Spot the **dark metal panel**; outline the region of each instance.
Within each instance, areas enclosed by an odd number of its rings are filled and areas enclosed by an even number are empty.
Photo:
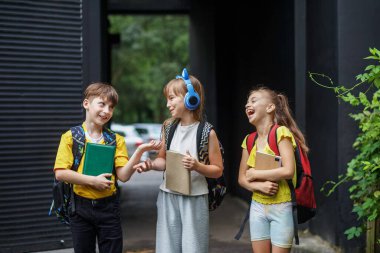
[[[51,202],[51,189],[53,178],[52,170],[59,141],[60,135],[70,127],[81,122],[83,118],[81,106],[83,83],[82,65],[83,61],[83,31],[82,0],[39,1],[29,0],[0,0],[0,168],[0,252],[26,252],[71,246],[71,235],[68,228],[60,224],[56,217],[49,217],[48,212]]]
[[[154,0],[108,0],[108,10],[110,14],[141,13],[145,14],[149,13],[150,14],[163,13],[167,14],[172,13],[178,14],[179,13],[189,13],[191,6],[191,0],[162,0],[158,1]]]
[[[110,67],[108,44],[108,34],[107,7],[107,1],[99,0],[87,0],[83,2],[83,44],[86,45],[83,49],[83,83],[88,84],[94,82],[109,82],[109,65]]]

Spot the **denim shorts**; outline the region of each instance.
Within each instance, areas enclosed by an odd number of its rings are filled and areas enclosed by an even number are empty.
[[[291,248],[293,240],[294,234],[293,220],[292,211],[292,203],[288,202],[277,204],[272,204],[268,205],[259,203],[252,200],[250,210],[250,227],[251,241],[267,240],[271,240],[271,244],[283,248]]]

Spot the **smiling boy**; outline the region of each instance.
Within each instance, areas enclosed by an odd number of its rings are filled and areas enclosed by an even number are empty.
[[[72,184],[74,192],[75,210],[70,216],[70,223],[75,253],[81,253],[86,252],[91,253],[95,253],[96,240],[98,240],[99,253],[121,253],[123,246],[122,232],[120,218],[119,196],[117,186],[117,179],[123,182],[128,181],[135,171],[132,166],[139,162],[142,154],[146,151],[160,148],[160,142],[154,142],[140,145],[129,160],[124,138],[108,129],[103,126],[112,118],[114,108],[117,104],[118,100],[118,95],[115,89],[111,85],[103,83],[93,83],[87,87],[84,93],[83,107],[86,111],[86,118],[82,125],[72,128],[62,135],[57,154],[54,169],[56,179],[62,181]],[[96,176],[83,175],[84,152],[79,164],[77,171],[73,170],[75,154],[77,151],[74,144],[73,135],[77,136],[78,132],[87,142],[109,145],[113,142],[116,147],[114,159],[114,172],[111,174],[106,173]],[[75,133],[74,128],[80,130]]]

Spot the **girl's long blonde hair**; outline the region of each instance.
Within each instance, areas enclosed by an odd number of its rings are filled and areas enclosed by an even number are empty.
[[[254,88],[249,92],[248,98],[253,92],[266,92],[268,95],[271,101],[275,106],[275,111],[274,120],[276,124],[289,128],[297,142],[300,146],[304,153],[308,153],[309,151],[305,138],[298,126],[292,115],[291,110],[289,106],[288,99],[285,95],[277,92],[267,87],[263,86],[258,87]]]

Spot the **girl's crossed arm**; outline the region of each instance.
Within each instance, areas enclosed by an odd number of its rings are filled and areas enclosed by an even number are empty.
[[[295,165],[294,150],[291,142],[288,138],[284,138],[284,139],[280,141],[279,146],[278,144],[280,155],[281,153],[282,167],[277,168],[269,170],[260,170],[250,169],[246,175],[249,181],[260,180],[267,180],[275,182],[284,179],[292,179],[294,175],[295,169]]]
[[[253,192],[254,191],[259,191],[265,194],[269,195],[273,195],[277,193],[278,189],[278,184],[270,181],[249,181],[246,175],[248,170],[249,171],[251,170],[247,164],[247,161],[249,157],[248,151],[246,149],[242,149],[242,155],[240,164],[239,171],[238,181],[240,185],[241,186],[249,191]]]

